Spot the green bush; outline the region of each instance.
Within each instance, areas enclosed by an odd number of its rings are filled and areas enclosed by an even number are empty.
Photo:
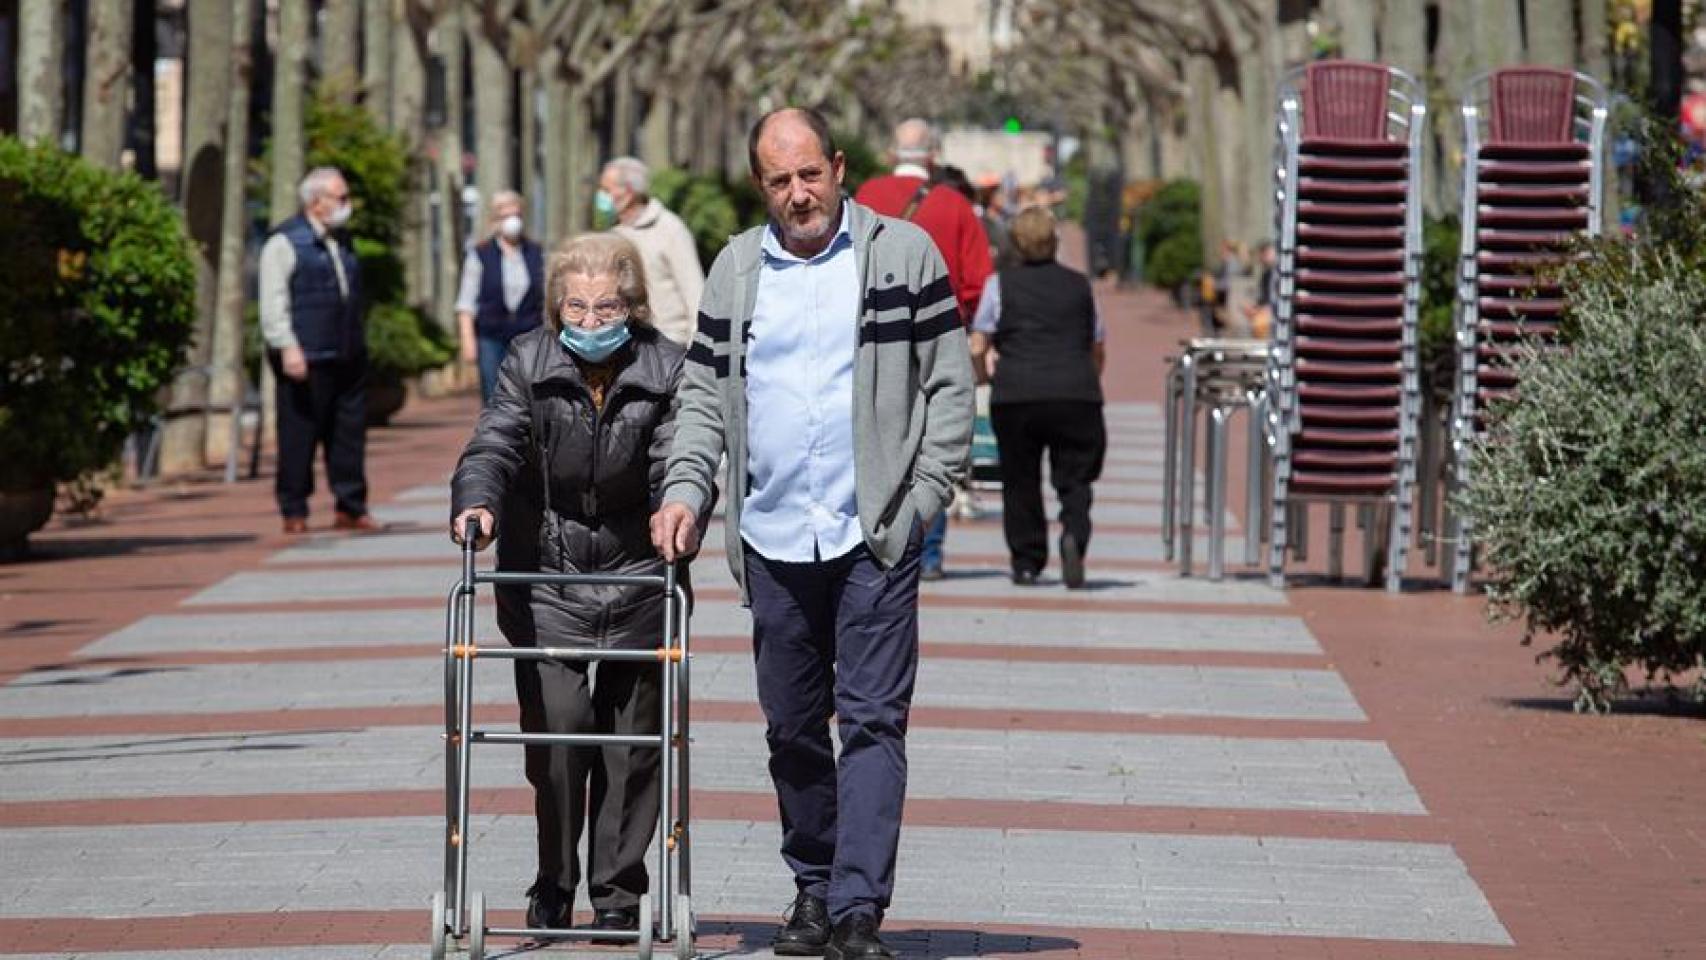
[[[1172,289],[1185,282],[1202,267],[1202,242],[1200,212],[1200,188],[1196,182],[1189,180],[1175,180],[1167,183],[1138,210],[1135,230],[1140,246],[1147,253],[1142,272],[1148,282],[1165,289]]]
[[[1149,249],[1144,269],[1144,277],[1149,283],[1166,290],[1172,290],[1189,281],[1203,266],[1200,238],[1186,233],[1170,235],[1158,245]]]
[[[367,315],[367,339],[371,369],[376,380],[401,379],[443,366],[453,357],[453,351],[447,334],[420,311],[396,303],[384,303],[372,306]]]
[[[720,179],[694,175],[677,169],[664,169],[653,173],[651,180],[651,195],[683,219],[694,239],[701,262],[707,268],[732,234],[738,232],[742,225],[732,192]]]
[[[1461,254],[1459,221],[1454,215],[1439,219],[1428,218],[1424,224],[1423,258],[1418,343],[1420,355],[1422,386],[1440,403],[1448,403],[1453,389],[1453,378],[1456,367],[1455,340],[1455,309]]]
[[[1668,132],[1644,146],[1669,202],[1651,207],[1639,238],[1588,241],[1559,274],[1570,306],[1563,328],[1566,350],[1520,351],[1521,388],[1514,401],[1494,406],[1486,433],[1472,450],[1472,485],[1460,502],[1490,570],[1488,588],[1495,617],[1524,621],[1526,643],[1546,634],[1555,641],[1546,654],[1577,689],[1578,709],[1605,710],[1625,690],[1630,667],[1671,686],[1691,675],[1694,696],[1706,695],[1701,669],[1706,660],[1706,412],[1706,199],[1677,176],[1675,143]]]
[[[19,490],[72,479],[113,462],[126,436],[155,412],[158,393],[182,365],[194,330],[195,268],[181,216],[153,186],[131,175],[112,173],[45,145],[27,146],[12,138],[0,138],[0,261],[0,489]]]

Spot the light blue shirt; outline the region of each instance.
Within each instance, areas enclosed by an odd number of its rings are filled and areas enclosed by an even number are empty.
[[[845,200],[838,231],[824,251],[807,260],[785,251],[773,229],[765,233],[761,248],[762,264],[746,348],[747,447],[749,484],[740,519],[740,536],[763,557],[785,563],[835,559],[854,550],[863,540],[856,503],[852,388],[862,293]]]

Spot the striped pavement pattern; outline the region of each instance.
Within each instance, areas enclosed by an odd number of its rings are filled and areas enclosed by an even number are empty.
[[[889,938],[907,956],[951,957],[1066,950],[1124,956],[1133,938],[1153,931],[1441,944],[1509,945],[1508,934],[1388,748],[1368,733],[1362,708],[1282,594],[1253,581],[1180,580],[1159,564],[1159,411],[1139,404],[1108,408],[1115,446],[1097,493],[1099,529],[1090,552],[1093,590],[1008,585],[998,515],[954,527],[947,542],[953,577],[922,589],[922,655],[910,752],[911,786]],[[395,533],[310,539],[93,643],[61,668],[27,673],[0,690],[0,955],[85,956],[33,949],[30,938],[83,928],[89,956],[179,960],[422,956],[428,897],[439,883],[443,756],[438,725],[443,602],[456,567],[442,530],[448,502],[442,484],[420,484],[382,508]],[[751,677],[748,626],[720,554],[720,532],[695,570],[694,891],[702,928],[719,955],[759,957],[792,887],[776,851],[778,832]],[[476,752],[474,880],[502,910],[515,909],[532,874],[531,805],[514,748]],[[481,723],[513,724],[509,670],[495,663],[476,676]],[[488,603],[478,616],[481,639],[495,640]],[[549,956],[611,956],[611,952],[559,950]]]

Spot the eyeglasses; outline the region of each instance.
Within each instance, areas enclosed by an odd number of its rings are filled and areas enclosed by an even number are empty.
[[[627,305],[622,299],[605,299],[590,305],[580,300],[570,299],[563,302],[561,314],[564,318],[577,321],[585,319],[589,313],[598,320],[607,322],[619,319],[627,312]]]

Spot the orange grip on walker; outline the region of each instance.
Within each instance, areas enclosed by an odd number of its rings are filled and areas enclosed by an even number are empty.
[[[668,648],[660,648],[656,651],[658,659],[665,662],[682,662],[682,649],[678,647],[670,647]]]

